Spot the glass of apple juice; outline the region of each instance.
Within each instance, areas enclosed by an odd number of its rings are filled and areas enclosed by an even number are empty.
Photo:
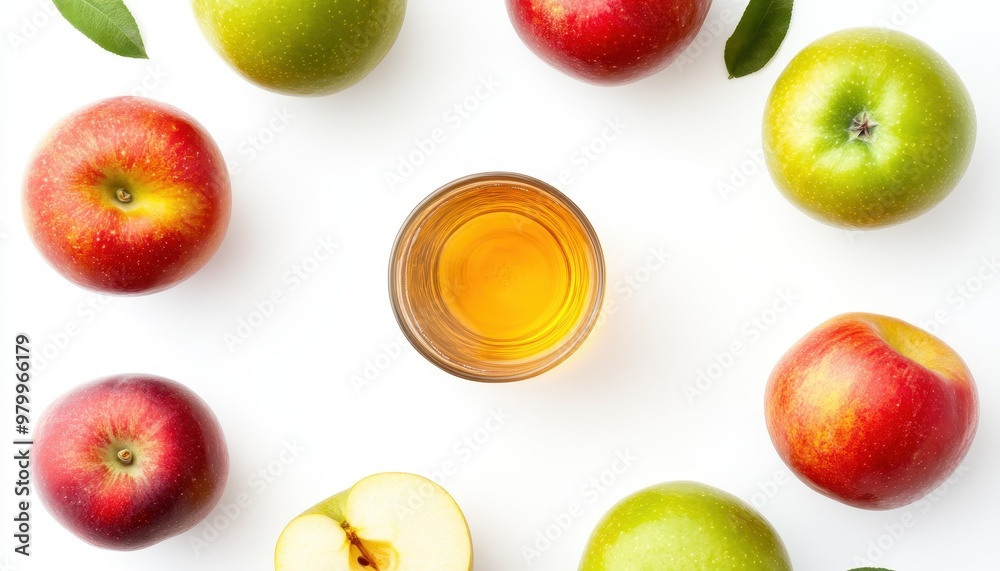
[[[445,185],[421,202],[406,220],[395,241],[390,263],[389,286],[394,315],[411,344],[435,365],[456,376],[478,381],[495,382],[522,380],[551,369],[575,351],[589,334],[599,315],[605,289],[605,268],[601,247],[592,226],[577,206],[558,190],[537,179],[514,173],[493,172],[468,176]]]

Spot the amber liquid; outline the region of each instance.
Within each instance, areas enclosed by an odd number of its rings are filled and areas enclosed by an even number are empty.
[[[412,314],[417,331],[433,352],[457,366],[474,371],[527,365],[565,350],[568,341],[586,334],[603,290],[603,260],[592,229],[577,209],[563,197],[520,181],[488,180],[462,188],[424,206],[427,212],[423,218],[416,214],[415,230],[408,236],[405,227],[400,240],[409,240],[409,259],[401,268],[405,273],[406,307]]]
[[[546,228],[534,220],[517,212],[490,212],[471,219],[455,231],[444,244],[437,269],[437,278],[447,308],[464,327],[480,337],[499,340],[529,338],[537,332],[547,330],[547,324],[555,323],[559,330],[549,332],[552,339],[557,339],[575,322],[582,309],[579,303],[573,303],[570,289],[571,275],[580,269],[574,268],[557,240]]]

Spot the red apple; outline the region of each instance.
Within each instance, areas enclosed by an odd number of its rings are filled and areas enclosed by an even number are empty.
[[[628,83],[648,76],[665,68],[694,40],[704,22],[712,0],[506,0],[508,13],[515,29],[522,40],[535,54],[554,67],[574,77],[591,83],[610,85]]]
[[[150,375],[119,375],[99,379],[72,390],[48,407],[37,423],[34,449],[37,489],[44,506],[62,525],[87,542],[102,548],[125,550],[141,549],[190,529],[210,513],[221,497],[228,473],[228,452],[221,427],[211,410],[196,394],[177,382]]]
[[[185,279],[205,264],[221,244],[228,225],[231,205],[229,176],[221,152],[204,128],[181,111],[154,101],[137,97],[111,98],[76,111],[53,128],[29,162],[23,188],[23,209],[28,232],[38,249],[54,268],[77,285],[106,293],[139,294],[162,290]]]
[[[929,333],[895,318],[854,312],[833,318],[809,333],[784,355],[773,371],[766,388],[766,422],[772,440],[781,458],[805,483],[821,493],[855,507],[870,509],[892,509],[914,502],[940,485],[957,467],[970,448],[978,422],[978,396],[972,376],[962,359],[948,346]]]

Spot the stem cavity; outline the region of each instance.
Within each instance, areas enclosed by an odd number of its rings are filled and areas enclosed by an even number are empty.
[[[130,203],[132,199],[132,195],[124,188],[118,188],[115,193],[115,195],[118,201],[125,204]]]
[[[123,450],[118,451],[116,456],[120,462],[124,465],[130,465],[133,461],[134,457],[130,450],[126,449],[121,449]]]

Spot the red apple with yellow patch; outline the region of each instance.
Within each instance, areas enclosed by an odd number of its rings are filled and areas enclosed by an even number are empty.
[[[192,118],[170,106],[141,97],[117,97],[80,109],[56,125],[36,150],[28,166],[22,193],[23,211],[29,235],[48,262],[70,281],[90,289],[111,294],[140,294],[158,291],[180,282],[202,267],[219,247],[227,230],[231,206],[230,182],[224,158],[207,131]]]
[[[950,347],[932,335],[896,318],[855,312],[833,318],[806,335],[779,361],[767,384],[765,416],[770,436],[781,458],[809,487],[849,505],[869,509],[893,509],[909,504],[935,489],[957,468],[971,446],[978,422],[978,398],[973,378],[965,363]]]

